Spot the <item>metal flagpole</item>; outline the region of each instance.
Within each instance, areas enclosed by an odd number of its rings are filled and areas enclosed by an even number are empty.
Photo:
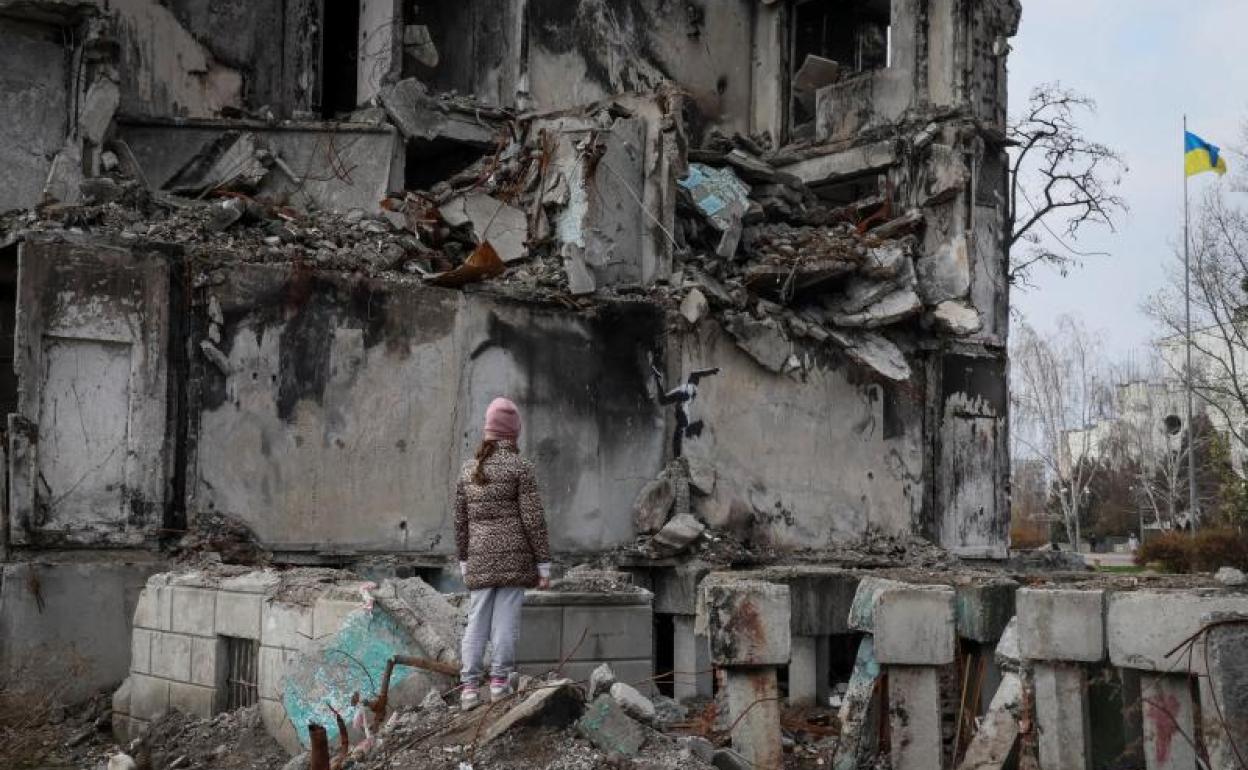
[[[1196,480],[1195,434],[1194,436],[1193,416],[1191,298],[1190,237],[1190,223],[1188,185],[1188,174],[1184,168],[1184,257],[1185,279],[1185,304],[1186,384],[1186,419],[1188,443],[1189,499],[1189,521],[1192,531],[1196,531],[1198,519]],[[1184,140],[1186,146],[1187,124],[1186,114],[1183,118]]]

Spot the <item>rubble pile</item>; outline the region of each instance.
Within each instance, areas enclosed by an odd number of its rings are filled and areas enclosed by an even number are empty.
[[[264,728],[258,705],[231,712],[224,712],[208,720],[198,720],[174,710],[152,725],[150,730],[127,749],[138,765],[158,770],[178,768],[188,770],[274,770],[285,766],[289,757]]]

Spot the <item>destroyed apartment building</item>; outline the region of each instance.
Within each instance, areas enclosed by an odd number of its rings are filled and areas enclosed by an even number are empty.
[[[69,700],[108,689],[107,725],[119,743],[168,740],[171,719],[256,709],[259,728],[289,753],[340,745],[357,767],[461,767],[516,724],[560,714],[601,757],[647,753],[662,766],[857,766],[879,755],[897,767],[1004,767],[1021,751],[1037,752],[1044,770],[1083,766],[1107,747],[1087,719],[1115,722],[1119,746],[1158,767],[1195,766],[1182,730],[1229,758],[1239,733],[1208,704],[1245,714],[1235,693],[1241,627],[1216,619],[1248,609],[1248,597],[1198,579],[1141,584],[1055,572],[1016,581],[1008,568],[1005,194],[1006,59],[1022,13],[1016,0],[474,0],[422,2],[263,0],[0,0],[0,271],[4,277],[5,502],[0,529],[0,662],[7,682],[46,682]],[[473,721],[436,707],[455,667],[463,590],[454,561],[451,496],[460,462],[473,452],[486,403],[505,393],[526,413],[522,449],[538,466],[559,575],[555,588],[528,596],[520,658],[533,683],[514,705]],[[1200,688],[1172,668],[1165,652],[1212,622]],[[1082,687],[1103,671],[1134,684],[1135,709],[1109,710]],[[1177,732],[1150,718],[1151,688],[1164,689]],[[781,714],[783,705],[828,709],[833,716]]]

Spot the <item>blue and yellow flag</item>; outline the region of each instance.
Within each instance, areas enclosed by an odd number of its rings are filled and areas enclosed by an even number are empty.
[[[1186,175],[1190,176],[1209,171],[1222,175],[1227,172],[1227,165],[1225,159],[1221,156],[1219,148],[1207,142],[1190,132],[1185,132],[1185,167]]]

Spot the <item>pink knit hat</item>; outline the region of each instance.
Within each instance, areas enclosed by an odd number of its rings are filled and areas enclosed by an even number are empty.
[[[493,400],[487,409],[485,423],[485,440],[517,440],[521,429],[521,419],[516,405],[509,399],[500,397]]]

